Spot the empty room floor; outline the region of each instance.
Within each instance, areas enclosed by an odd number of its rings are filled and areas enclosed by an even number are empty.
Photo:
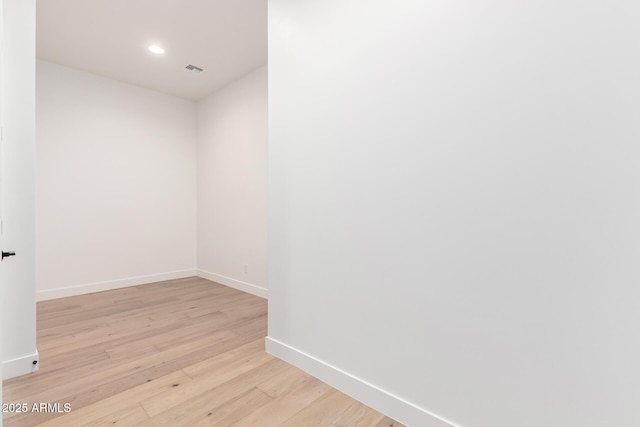
[[[266,300],[199,278],[188,278],[42,302],[37,305],[37,339],[41,365],[39,372],[4,382],[4,403],[55,403],[71,405],[71,412],[4,413],[4,427],[45,425],[50,426],[116,425],[121,426],[330,426],[397,427],[401,425],[296,368],[264,352],[264,340],[267,330],[267,304]]]

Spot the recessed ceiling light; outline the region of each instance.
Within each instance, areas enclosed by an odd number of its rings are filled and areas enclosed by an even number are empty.
[[[148,47],[148,50],[153,53],[156,54],[160,55],[165,53],[165,50],[161,47],[156,45],[152,45]]]

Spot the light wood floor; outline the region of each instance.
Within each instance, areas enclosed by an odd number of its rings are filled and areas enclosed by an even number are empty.
[[[121,426],[276,426],[299,427],[306,426],[385,427],[401,425],[284,362],[265,353],[264,346],[267,324],[267,304],[264,300],[200,278],[188,278],[38,303],[37,335],[41,367],[37,373],[4,382],[4,403],[70,403],[72,411],[68,414],[39,412],[22,414],[4,413],[4,427],[43,425],[50,426],[116,425]]]

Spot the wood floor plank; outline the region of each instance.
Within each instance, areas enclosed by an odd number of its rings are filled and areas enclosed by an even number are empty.
[[[190,377],[195,378],[206,375],[215,375],[219,372],[223,372],[231,363],[245,363],[249,362],[251,356],[265,354],[264,349],[264,342],[260,338],[212,358],[206,359],[183,369]]]
[[[277,377],[262,380],[258,383],[258,387],[276,400],[285,394],[291,392],[299,385],[306,382],[313,377],[305,373],[301,373],[301,371],[293,366],[290,366],[289,369]]]
[[[74,395],[79,394],[81,402],[91,403],[100,399],[101,394],[100,389],[110,385],[115,381],[122,381],[126,383],[146,381],[193,364],[192,360],[199,360],[199,354],[209,354],[214,355],[223,352],[218,345],[225,343],[223,348],[236,346],[228,341],[235,339],[235,335],[228,331],[213,331],[210,336],[166,351],[153,354],[141,358],[115,364],[96,369],[91,366],[82,366],[82,370],[59,370],[50,375],[44,370],[25,378],[35,378],[24,388],[19,381],[10,383],[5,389],[4,397],[6,402],[11,402],[19,399],[40,402],[54,401],[63,398],[75,399]]]
[[[212,412],[217,408],[255,387],[252,385],[260,379],[258,378],[270,377],[278,375],[286,369],[286,364],[279,360],[272,360],[264,365],[253,370],[242,374],[230,381],[212,388],[203,393],[193,396],[163,411],[156,415],[151,415],[148,425],[152,426],[157,425],[190,426],[192,422],[199,419],[204,408],[207,412]],[[145,404],[146,402],[141,402],[148,414],[149,410]]]
[[[312,427],[320,425],[323,426],[330,426],[332,422],[353,404],[354,400],[342,393],[334,389],[330,389],[319,398],[313,401],[313,404],[305,407],[281,424],[282,427]]]
[[[126,408],[133,403],[145,414],[143,421],[149,419],[148,415],[139,403],[141,399],[152,397],[169,389],[183,387],[193,380],[181,371],[177,371],[152,381],[147,382],[81,408],[75,409],[69,413],[45,423],[41,425],[49,427],[63,427],[71,425],[81,425],[87,423],[95,423],[106,417],[113,417],[118,408]]]
[[[37,335],[40,358],[40,372],[4,382],[4,401],[8,403],[71,403],[71,413],[44,412],[3,414],[5,427],[60,426],[199,426],[271,427],[280,426],[402,427],[398,423],[348,397],[315,378],[264,352],[264,338],[267,332],[267,304],[265,300],[207,280],[193,277],[37,303]]]
[[[139,404],[136,404],[131,406],[116,410],[96,420],[80,424],[83,427],[99,427],[116,425],[119,427],[135,427],[148,419],[148,416]],[[64,426],[69,426],[73,424],[65,423]]]
[[[293,368],[297,376],[291,378],[287,381],[281,384],[284,388],[280,388],[272,395],[273,401],[259,408],[233,424],[234,427],[274,426],[278,426],[306,407],[310,405],[331,389],[328,385],[313,377],[300,375],[299,369]],[[262,390],[268,387],[264,383],[258,387]]]
[[[44,342],[50,339],[58,339],[76,333],[93,329],[98,329],[109,326],[107,323],[105,318],[101,317],[81,322],[68,324],[55,327],[42,327],[38,326],[37,331],[37,343]],[[46,322],[39,322],[38,325],[46,325]]]
[[[254,386],[256,377],[263,374],[263,365],[277,366],[276,361],[273,357],[263,352],[257,352],[246,360],[235,361],[220,367],[209,374],[198,376],[185,387],[174,390],[170,390],[160,395],[141,401],[143,407],[151,417],[159,414],[170,408],[181,406],[193,399],[198,397],[229,382],[233,382],[232,386],[227,385],[224,390],[237,389],[241,392]]]
[[[344,412],[334,420],[331,424],[332,427],[368,427],[375,426],[385,418],[385,416],[374,410],[359,402],[357,402],[352,405]]]
[[[374,426],[376,427],[406,427],[406,426],[388,417],[384,417],[379,423]]]
[[[255,387],[227,402],[202,416],[201,420],[195,420],[190,425],[195,427],[200,426],[227,427],[243,417],[272,401],[272,398],[267,395],[259,389]]]

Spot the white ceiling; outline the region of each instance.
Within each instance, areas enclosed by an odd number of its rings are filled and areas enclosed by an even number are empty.
[[[189,99],[200,99],[267,62],[267,0],[37,0],[37,54],[38,58]],[[167,51],[161,56],[150,53],[146,48],[153,44],[160,45]],[[184,69],[189,63],[204,69],[204,73],[194,74]]]

